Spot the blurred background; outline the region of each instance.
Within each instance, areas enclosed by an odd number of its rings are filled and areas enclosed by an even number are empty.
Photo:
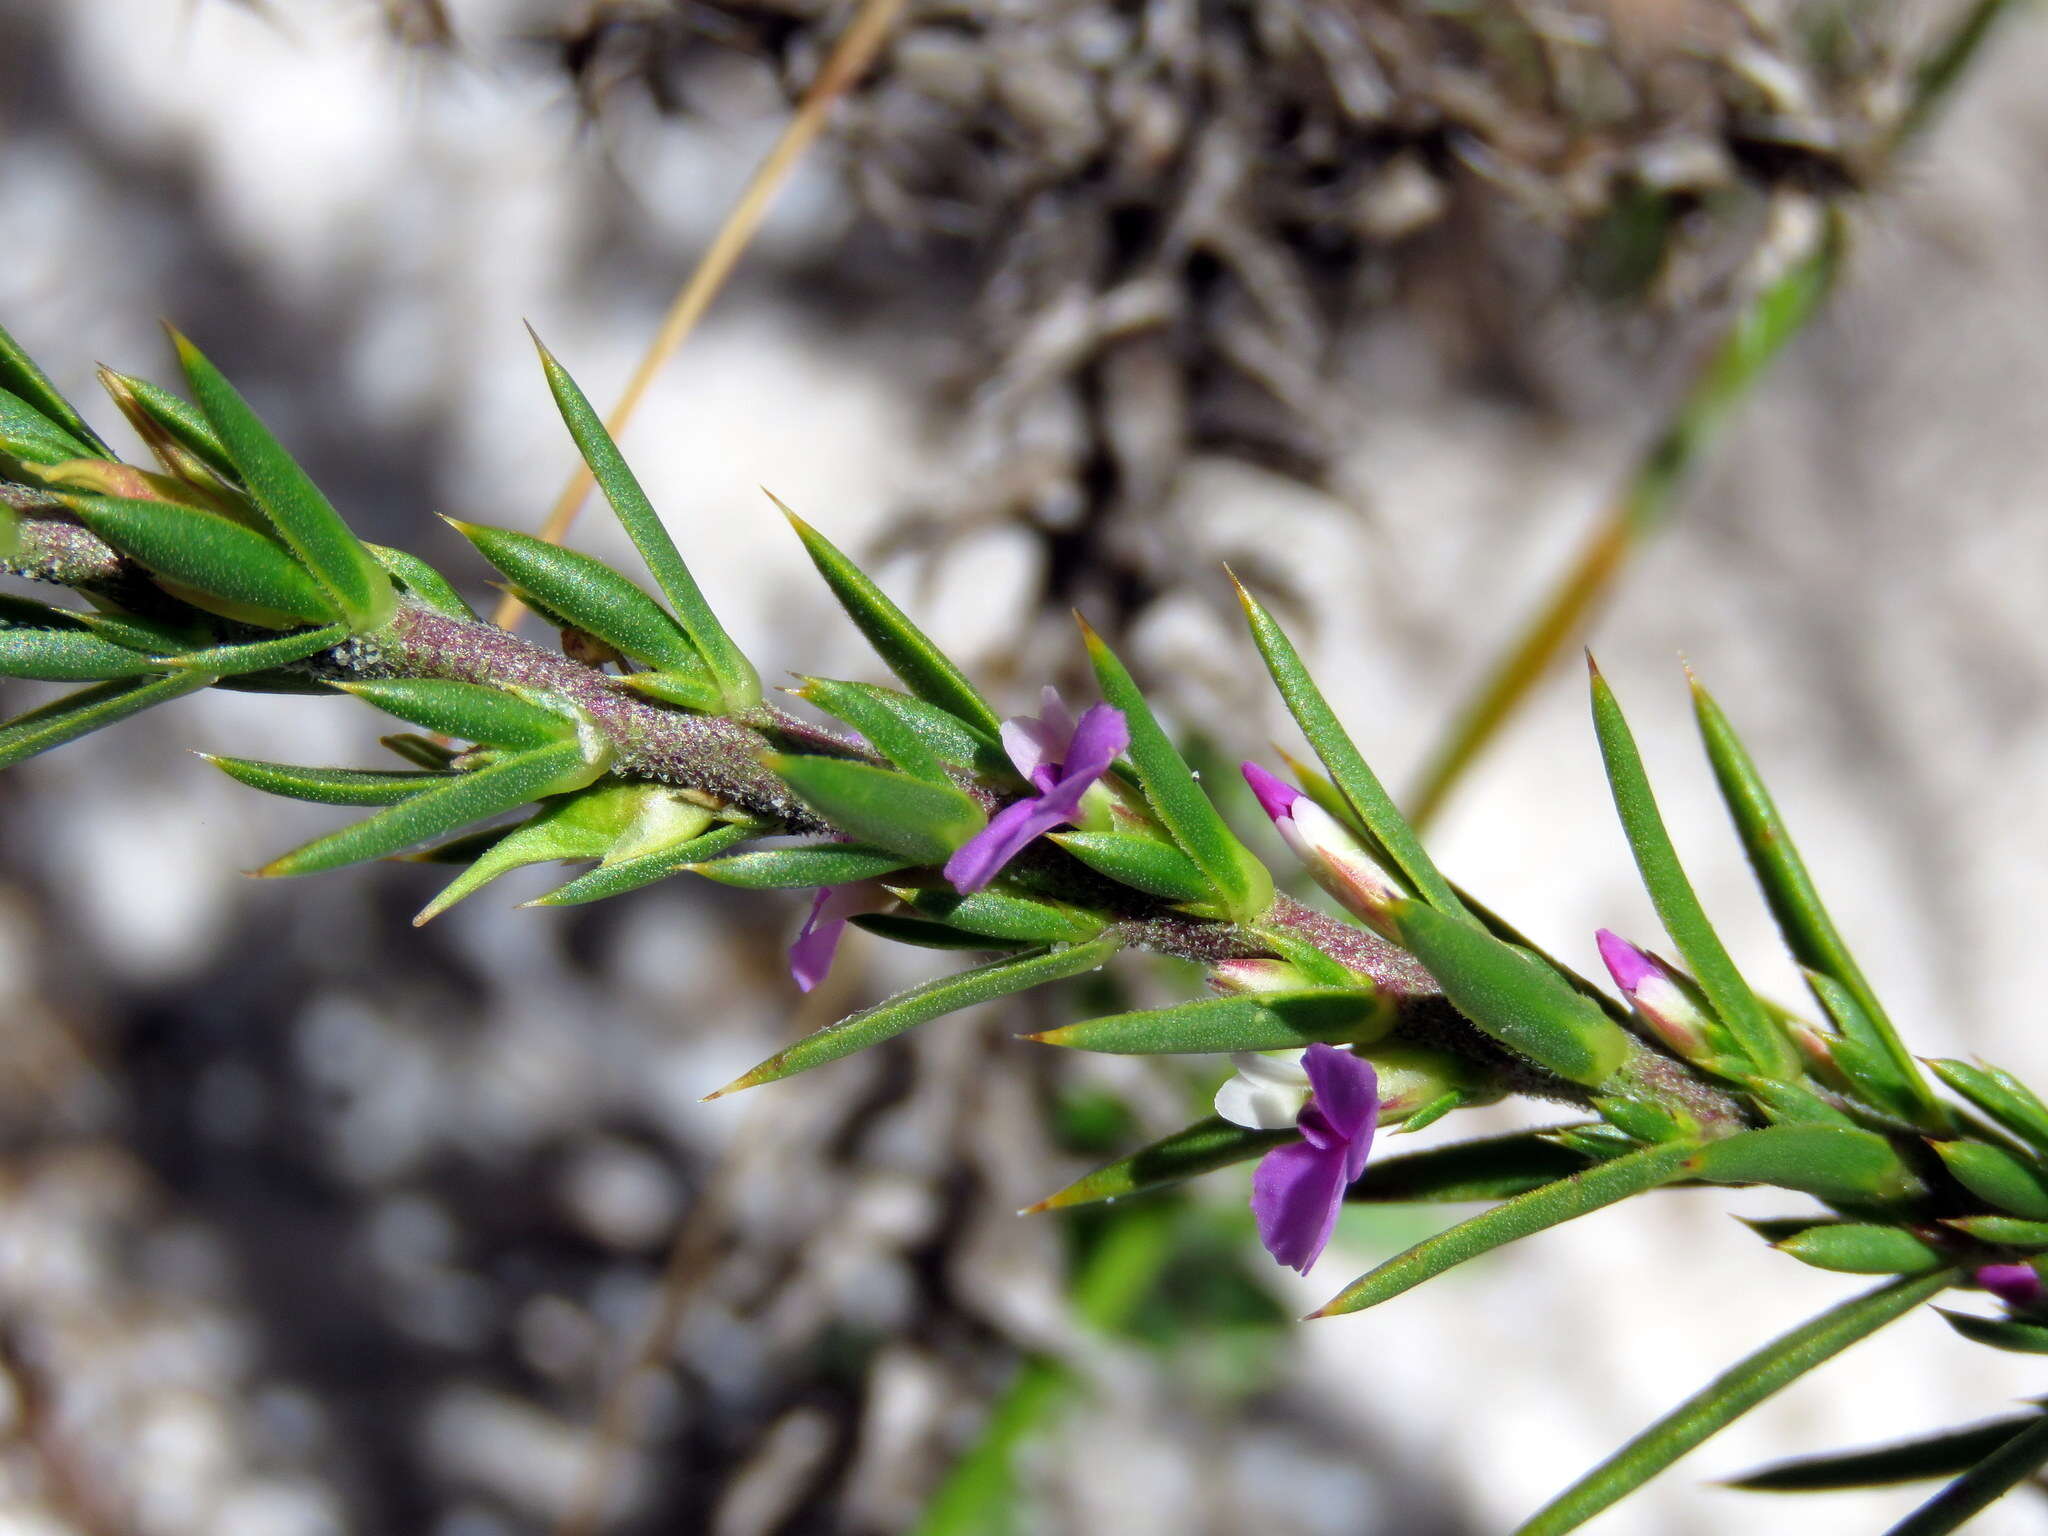
[[[785,189],[733,282],[644,403],[624,446],[725,618],[764,670],[877,676],[757,487],[765,485],[855,554],[1013,710],[1076,669],[1067,609],[1079,604],[1224,762],[1294,741],[1231,617],[1225,559],[1277,600],[1384,776],[1413,786],[1460,704],[1602,519],[1731,313],[1840,211],[1847,251],[1834,296],[1714,444],[1594,627],[1710,909],[1760,986],[1798,994],[1696,757],[1679,651],[1742,725],[1843,924],[1915,1046],[2048,1076],[2036,897],[2048,851],[2048,521],[2047,32],[2024,12],[2001,26],[1921,141],[1891,152],[1915,69],[1961,12],[1938,4],[1681,0],[1397,6],[1350,0],[913,0],[889,47]],[[238,874],[333,821],[229,784],[186,750],[374,765],[377,719],[346,701],[209,693],[0,780],[0,1531],[9,1536],[628,1533],[1499,1532],[1751,1346],[1843,1293],[1843,1282],[1771,1257],[1728,1213],[1782,1214],[1751,1196],[1668,1194],[1514,1247],[1368,1315],[1302,1327],[1288,1321],[1457,1212],[1353,1211],[1311,1281],[1273,1270],[1250,1230],[1244,1169],[1107,1212],[1018,1220],[1015,1208],[1191,1115],[1216,1076],[1044,1052],[1010,1039],[1044,1018],[988,1010],[750,1096],[695,1102],[781,1042],[920,974],[921,961],[854,938],[826,990],[798,999],[781,963],[797,902],[676,882],[586,909],[514,911],[548,882],[528,871],[415,932],[436,871],[396,864],[259,887]],[[208,348],[368,537],[412,548],[492,598],[437,513],[535,529],[573,461],[520,325],[529,320],[600,402],[611,400],[848,15],[825,0],[0,0],[0,317],[80,402],[98,364],[164,377],[163,317]],[[1775,1502],[1708,1483],[1761,1461],[1996,1414],[2040,1380],[1918,1316],[1802,1383],[1604,1521],[1611,1533],[1871,1531],[1921,1491]],[[1433,837],[1441,864],[1564,960],[1591,967],[1596,926],[1653,938],[1567,665],[1448,800]],[[1101,985],[1166,996],[1190,978],[1140,970]],[[1986,1533],[2041,1528],[2024,1497],[1982,1519]],[[616,559],[624,541],[592,515],[573,542]]]

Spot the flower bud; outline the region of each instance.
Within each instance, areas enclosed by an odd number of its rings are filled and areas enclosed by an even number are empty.
[[[1645,1023],[1665,1045],[1686,1060],[1697,1061],[1716,1054],[1711,1041],[1717,1027],[1680,984],[1674,973],[1653,955],[1603,928],[1597,932],[1597,946],[1615,984]]]
[[[1975,1271],[1974,1278],[1979,1285],[2015,1310],[2030,1310],[2042,1300],[2043,1286],[2041,1276],[2034,1266],[2026,1263],[2001,1263],[1981,1266]]]
[[[1400,942],[1390,909],[1409,894],[1396,884],[1349,829],[1309,798],[1254,762],[1240,765],[1247,782],[1284,841],[1323,889],[1382,936]]]

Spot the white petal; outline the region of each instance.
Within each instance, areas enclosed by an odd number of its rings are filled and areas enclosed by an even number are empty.
[[[1298,1083],[1280,1083],[1239,1072],[1220,1087],[1214,1100],[1217,1115],[1235,1124],[1257,1130],[1291,1130],[1309,1097],[1309,1090],[1305,1078]]]
[[[1256,1083],[1308,1089],[1309,1079],[1301,1064],[1306,1049],[1294,1049],[1269,1052],[1233,1052],[1230,1059],[1238,1074]]]

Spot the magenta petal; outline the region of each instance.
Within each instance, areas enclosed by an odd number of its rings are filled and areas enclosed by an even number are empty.
[[[1123,712],[1107,704],[1097,704],[1088,709],[1081,717],[1061,762],[1061,786],[1080,778],[1084,788],[1098,779],[1129,746],[1129,728]]]
[[[1005,720],[1000,727],[1000,737],[1006,753],[1020,774],[1037,784],[1042,773],[1058,764],[1065,753],[1069,736],[1055,733],[1043,720],[1021,716]]]
[[[1986,1290],[2010,1306],[2024,1310],[2032,1307],[2040,1301],[2043,1293],[2043,1283],[2039,1274],[2031,1265],[2018,1263],[1981,1265],[1975,1272],[1974,1279]]]
[[[820,887],[815,894],[811,911],[789,951],[789,966],[792,977],[800,991],[808,992],[821,982],[828,973],[846,924],[846,917],[827,915],[826,908],[837,887]]]
[[[1661,967],[1649,953],[1608,930],[1600,929],[1595,936],[1600,955],[1616,985],[1623,993],[1632,996],[1644,980],[1661,972]]]
[[[1291,817],[1294,804],[1302,797],[1301,793],[1255,762],[1241,763],[1241,771],[1249,787],[1268,816],[1275,821]]]
[[[1378,1107],[1378,1075],[1370,1062],[1349,1050],[1320,1042],[1307,1046],[1301,1062],[1314,1094],[1313,1102],[1335,1132],[1349,1142],[1363,1142],[1369,1146],[1376,1127]]]
[[[1324,1250],[1333,1231],[1345,1186],[1343,1155],[1294,1142],[1274,1149],[1263,1157],[1255,1170],[1251,1203],[1262,1242],[1278,1262],[1305,1274]]]
[[[1023,848],[1045,832],[1068,823],[1072,819],[1069,807],[1052,803],[1055,796],[1020,799],[999,811],[982,831],[974,835],[953,854],[944,867],[944,875],[959,893],[967,894],[986,886]]]

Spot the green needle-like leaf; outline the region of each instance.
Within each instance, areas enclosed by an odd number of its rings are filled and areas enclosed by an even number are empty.
[[[851,883],[897,872],[909,864],[903,856],[885,849],[835,842],[755,850],[711,861],[703,859],[689,867],[692,872],[726,885],[744,889],[784,889],[818,887]]]
[[[307,623],[325,624],[341,616],[335,602],[286,549],[257,531],[219,514],[184,505],[93,495],[78,495],[70,498],[82,521],[97,534],[160,577],[192,592],[224,600],[219,609],[230,616],[278,627]]]
[[[497,840],[418,913],[412,923],[418,927],[504,873],[534,863],[601,859],[616,845],[645,809],[649,795],[664,793],[651,786],[613,779],[600,780],[582,791],[548,800],[533,817]]]
[[[1259,1156],[1271,1148],[1299,1139],[1294,1130],[1262,1131],[1249,1129],[1212,1116],[1095,1170],[1022,1212],[1032,1214],[1118,1198],[1175,1183]]]
[[[239,475],[218,434],[197,407],[158,385],[142,378],[106,371],[101,376],[110,388],[120,388],[162,433],[230,484],[239,484]]]
[[[1793,1493],[1832,1491],[1884,1486],[1956,1475],[1978,1464],[2027,1428],[2046,1422],[2040,1413],[2027,1413],[1960,1427],[1926,1436],[1884,1445],[1791,1459],[1766,1466],[1727,1481],[1726,1486],[1753,1491]]]
[[[1979,1141],[1937,1141],[1929,1143],[1956,1179],[1980,1199],[2001,1210],[2038,1222],[2048,1222],[2048,1183],[2039,1167],[2028,1163],[2001,1148]]]
[[[698,652],[719,683],[727,710],[738,714],[760,704],[761,688],[757,671],[717,619],[672,539],[602,420],[571,376],[535,335],[534,339],[550,389],[563,419],[593,477]]]
[[[0,455],[24,465],[45,466],[93,456],[93,450],[60,425],[11,392],[0,388]]]
[[[379,806],[392,804],[450,781],[451,774],[310,767],[201,753],[202,757],[237,781],[272,794],[303,801],[344,806]]]
[[[1778,1250],[1816,1268],[1852,1274],[1920,1274],[1941,1267],[1943,1258],[1939,1250],[1900,1228],[1864,1223],[1821,1223],[1776,1244]]]
[[[731,847],[766,830],[764,823],[745,821],[721,825],[686,841],[600,867],[527,904],[533,906],[560,906],[580,904],[634,891],[692,868],[699,861],[712,860]]]
[[[576,725],[569,717],[500,690],[482,685],[435,679],[395,678],[360,681],[339,686],[387,713],[444,736],[518,750],[528,750],[557,743],[576,735]]]
[[[1789,1046],[1766,1010],[1744,980],[1711,925],[1683,868],[1659,811],[1638,748],[1610,688],[1594,666],[1591,675],[1594,720],[1615,804],[1646,888],[1665,927],[1712,1006],[1763,1077],[1787,1080],[1795,1074]]]
[[[423,606],[445,617],[467,621],[476,620],[476,614],[448,580],[424,560],[406,551],[367,542],[365,546],[390,575],[396,578],[410,596]]]
[[[1491,1202],[1511,1199],[1583,1172],[1591,1161],[1586,1155],[1546,1139],[1552,1133],[1519,1132],[1458,1143],[1406,1155],[1374,1159],[1366,1176],[1346,1190],[1348,1202],[1371,1204]]]
[[[600,560],[518,532],[447,519],[491,564],[510,578],[523,593],[532,595],[546,611],[636,660],[661,668],[688,669],[699,662],[698,654],[687,632],[648,593]]]
[[[348,625],[337,623],[323,627],[265,640],[218,646],[203,650],[183,652],[158,658],[161,664],[184,670],[196,670],[218,678],[230,678],[287,666],[332,648],[348,638]]]
[[[1692,684],[1697,720],[1723,799],[1788,948],[1800,965],[1836,981],[1849,992],[1917,1110],[1916,1121],[1931,1129],[1945,1129],[1948,1117],[1921,1074],[1828,913],[1806,867],[1750,755],[1716,701],[1695,679]]]
[[[1102,875],[1137,890],[1171,901],[1185,903],[1205,901],[1210,895],[1209,887],[1199,867],[1176,846],[1147,837],[1120,833],[1079,831],[1050,834],[1051,840]]]
[[[1028,943],[1078,942],[1096,938],[1107,925],[1108,917],[1066,904],[1034,900],[991,889],[963,895],[948,888],[906,887],[893,891],[920,914],[967,933],[1000,940]]]
[[[936,784],[952,783],[944,760],[923,731],[882,696],[883,692],[863,685],[818,678],[805,678],[798,695],[856,730],[877,751],[903,772]]]
[[[1813,1124],[1776,1125],[1713,1142],[1695,1151],[1688,1165],[1689,1175],[1708,1182],[1726,1184],[1768,1184],[1804,1192],[1834,1203],[1897,1202],[1925,1192],[1922,1183],[1885,1137],[1861,1129]]]
[[[80,456],[113,457],[112,451],[8,332],[0,328],[0,387],[23,401],[87,446],[87,453]]]
[[[1410,900],[1393,908],[1401,939],[1437,980],[1451,1004],[1487,1034],[1515,1052],[1573,1082],[1594,1087],[1610,1078],[1630,1056],[1630,1039],[1593,1000],[1544,963],[1500,941],[1473,924]]]
[[[1125,667],[1091,627],[1082,621],[1083,637],[1105,701],[1123,712],[1130,732],[1129,756],[1149,806],[1176,842],[1199,869],[1227,914],[1240,923],[1256,921],[1272,903],[1273,885],[1269,871],[1231,831],[1152,712],[1150,706]]]
[[[908,732],[944,763],[967,768],[999,780],[1014,776],[1015,770],[999,741],[935,704],[896,689],[869,683],[806,678],[797,693],[868,734],[854,713],[844,712],[839,705],[865,715],[870,708],[894,717],[898,730],[883,729],[884,735],[900,740],[900,732]],[[889,755],[880,738],[872,736],[878,749]],[[859,695],[864,704],[853,704],[851,695]]]
[[[2012,1489],[2031,1478],[2048,1460],[2048,1418],[2041,1418],[2008,1441],[1903,1521],[1894,1526],[1886,1536],[1948,1536]]]
[[[894,943],[915,947],[950,951],[1001,952],[1030,947],[1041,941],[998,939],[927,919],[896,913],[867,913],[853,915],[849,920],[856,926]]]
[[[159,674],[166,669],[141,654],[96,635],[82,625],[43,627],[11,626],[0,629],[0,676],[41,681],[94,681]]]
[[[1843,1303],[1753,1353],[1580,1480],[1519,1529],[1515,1536],[1560,1536],[1575,1529],[1645,1483],[1688,1452],[1793,1381],[1940,1293],[1955,1277],[1951,1269],[1925,1276],[1899,1279]]]
[[[1028,952],[927,982],[825,1027],[775,1055],[712,1094],[712,1098],[781,1079],[882,1042],[945,1014],[1101,967],[1120,949],[1116,940],[1106,939],[1089,943]]]
[[[189,340],[173,330],[172,339],[197,402],[219,438],[241,480],[280,535],[358,633],[375,628],[388,620],[396,601],[390,578],[311,480],[229,382]]]
[[[0,724],[0,770],[162,703],[204,687],[212,680],[204,673],[180,672],[153,678],[129,678],[106,682],[71,694]]]
[[[726,708],[725,697],[717,682],[699,662],[692,667],[634,673],[615,680],[619,685],[657,700],[706,713],[717,713]]]
[[[2005,1319],[1995,1319],[1937,1309],[1948,1324],[1961,1336],[1977,1344],[2010,1352],[2028,1354],[2048,1354],[2048,1326]]]
[[[2048,1222],[2000,1216],[1950,1218],[1947,1224],[1986,1244],[2028,1251],[2048,1251]]]
[[[1314,989],[1198,999],[1157,1009],[1126,1013],[1080,1022],[1024,1037],[1045,1044],[1112,1054],[1176,1054],[1295,1049],[1316,1042],[1368,1042],[1383,1038],[1393,1024],[1394,1010],[1382,998],[1362,990]]]
[[[1418,1244],[1355,1281],[1311,1316],[1320,1317],[1348,1314],[1376,1306],[1474,1257],[1680,1178],[1692,1146],[1675,1144],[1648,1148],[1584,1170],[1511,1199]]]
[[[1994,1067],[1977,1065],[1953,1059],[1928,1059],[1927,1066],[1948,1086],[2036,1150],[2048,1155],[2048,1108],[2034,1092],[2009,1073]]]
[[[1273,679],[1296,722],[1357,817],[1393,864],[1428,905],[1446,915],[1463,918],[1469,914],[1334,714],[1287,635],[1267,611],[1241,584],[1236,587],[1255,641]]]
[[[899,853],[920,865],[939,865],[986,824],[986,816],[970,796],[948,784],[935,784],[898,772],[842,758],[795,755],[771,755],[763,760],[799,797],[837,827],[856,838]]]
[[[396,854],[479,820],[498,815],[543,797],[581,787],[602,771],[586,762],[579,743],[566,740],[518,754],[453,778],[398,803],[365,820],[307,844],[255,872],[265,877],[309,874]]]
[[[998,739],[1002,722],[964,673],[850,560],[821,534],[777,499],[817,570],[851,619],[885,663],[915,696],[941,708],[992,740]]]

